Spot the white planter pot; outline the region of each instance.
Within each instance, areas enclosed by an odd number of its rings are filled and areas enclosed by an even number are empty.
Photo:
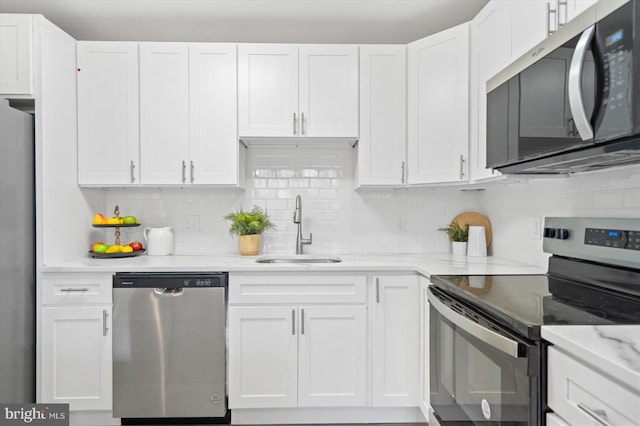
[[[452,242],[452,254],[455,256],[466,256],[467,250],[467,242],[454,242],[456,241]]]

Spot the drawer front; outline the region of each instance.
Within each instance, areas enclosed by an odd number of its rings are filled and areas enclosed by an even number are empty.
[[[640,392],[631,390],[617,383],[611,378],[597,371],[592,367],[569,356],[554,347],[549,347],[548,352],[548,406],[570,425],[640,425]]]
[[[345,303],[362,304],[366,303],[366,275],[298,274],[254,274],[230,274],[229,283],[229,304],[271,304],[328,303],[332,304],[339,303]]]
[[[112,304],[112,274],[88,274],[84,273],[70,274],[66,273],[62,274],[46,273],[42,277],[41,290],[42,288],[42,305],[75,305],[98,304]]]

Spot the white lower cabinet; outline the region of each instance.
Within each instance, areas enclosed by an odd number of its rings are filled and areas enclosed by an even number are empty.
[[[548,348],[548,405],[564,423],[558,421],[546,424],[595,425],[640,425],[640,393],[624,385],[589,363],[579,358],[579,354],[569,354],[554,346]]]
[[[39,361],[40,379],[38,386],[38,403],[68,403],[71,412],[111,411],[112,407],[112,310],[111,274],[78,274],[55,273],[44,274],[39,286],[42,296],[42,305],[40,309],[40,318]]]
[[[429,333],[430,329],[429,324],[430,317],[429,304],[427,300],[427,295],[429,283],[429,279],[420,275],[420,296],[420,352],[419,361],[420,365],[419,369],[420,375],[420,390],[419,407],[425,417],[428,418],[430,409],[430,368]]]
[[[321,406],[364,406],[366,399],[366,306],[231,306],[229,310],[230,337],[229,342],[229,388],[230,408],[304,407]]]
[[[366,360],[367,337],[365,295],[366,278],[362,276],[300,275],[234,275],[230,276],[229,321],[229,408],[269,408],[366,406],[367,365]],[[258,292],[264,301],[262,305],[253,298]],[[334,303],[327,303],[327,297],[333,298]]]
[[[42,311],[41,348],[42,364],[41,387],[41,403],[70,403],[70,410],[110,410],[112,406],[112,357],[111,308],[105,307],[44,307]]]
[[[283,306],[231,306],[229,310],[229,396],[230,408],[296,407],[297,403],[297,380],[298,348],[295,318],[297,307]]]
[[[371,345],[371,382],[372,406],[407,406],[414,407],[418,405],[419,392],[419,284],[417,275],[377,275],[372,277],[373,297],[371,303]]]

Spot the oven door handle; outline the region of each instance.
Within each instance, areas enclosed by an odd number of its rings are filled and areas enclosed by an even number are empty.
[[[515,358],[519,358],[521,353],[519,350],[520,344],[516,341],[501,335],[480,325],[475,322],[464,317],[445,305],[432,292],[428,292],[427,295],[429,302],[439,313],[455,325],[473,336],[495,348]]]

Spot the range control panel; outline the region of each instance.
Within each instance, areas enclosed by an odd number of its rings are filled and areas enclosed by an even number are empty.
[[[584,242],[587,245],[591,245],[614,248],[636,250],[640,250],[640,231],[635,231],[610,229],[586,228]]]
[[[543,252],[554,255],[637,269],[640,270],[640,218],[599,218],[577,217],[546,217],[543,242]]]

